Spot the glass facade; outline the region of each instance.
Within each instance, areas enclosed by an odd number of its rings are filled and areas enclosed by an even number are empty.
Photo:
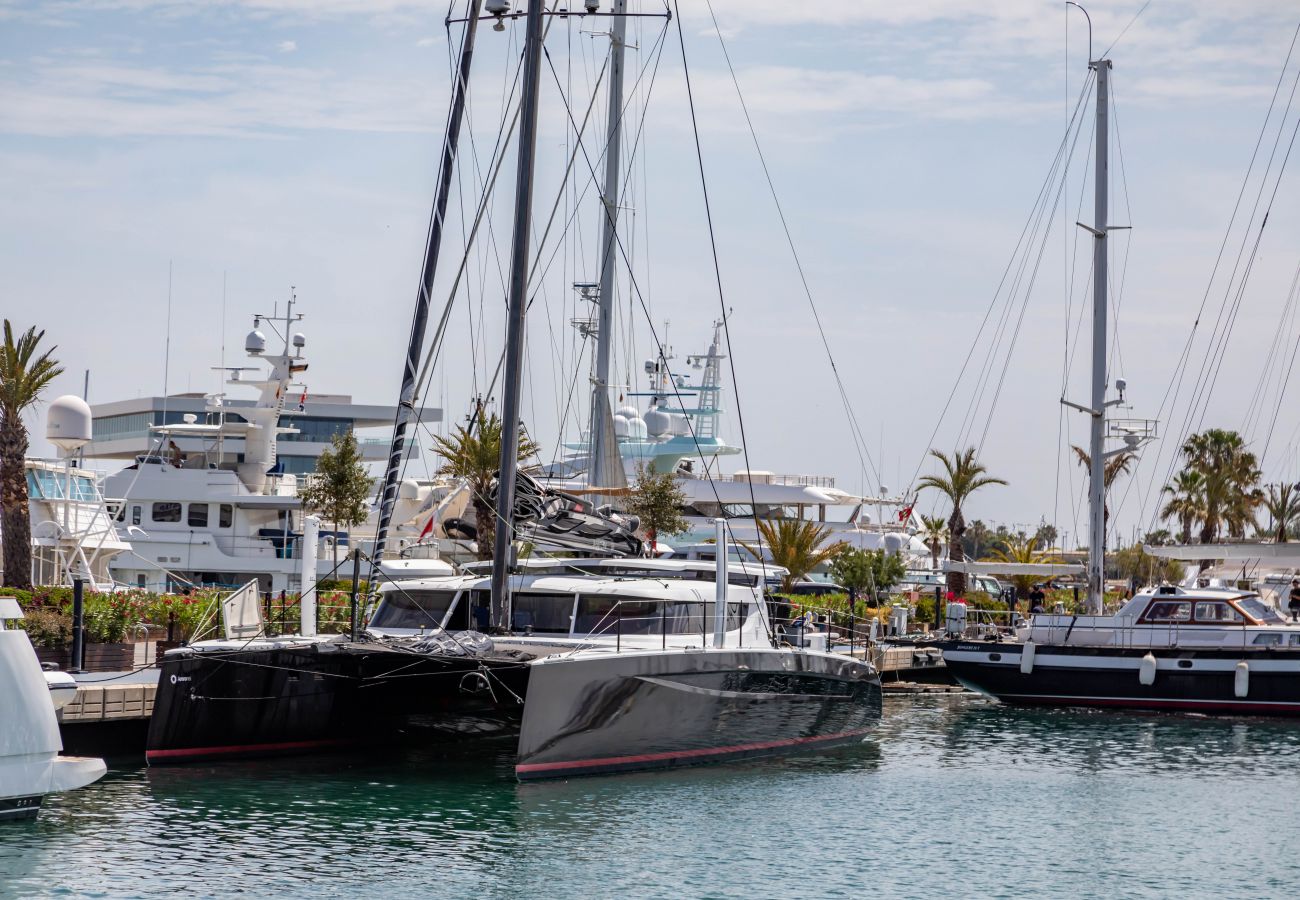
[[[294,415],[287,413],[281,417],[281,425],[299,429],[299,433],[280,435],[279,442],[303,442],[330,443],[335,435],[347,432],[353,428],[353,420],[344,418],[311,417]]]
[[[69,487],[68,478],[65,474],[43,469],[28,469],[26,473],[29,497],[36,499],[65,499],[65,490]],[[99,499],[92,480],[85,476],[72,476],[71,481],[71,499],[78,501],[86,501],[93,502]]]

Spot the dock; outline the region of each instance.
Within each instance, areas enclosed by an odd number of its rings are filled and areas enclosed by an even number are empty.
[[[64,752],[75,755],[106,756],[136,756],[143,753],[148,724],[153,712],[157,689],[158,669],[148,669],[127,673],[86,673],[77,676],[78,688],[76,695],[56,714],[64,746]]]

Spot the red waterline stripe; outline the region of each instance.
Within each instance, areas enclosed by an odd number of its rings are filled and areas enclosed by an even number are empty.
[[[660,761],[672,759],[698,758],[725,754],[749,752],[810,743],[865,736],[870,728],[827,735],[743,744],[717,748],[704,748],[612,757],[550,763],[530,763],[515,765],[516,774],[590,767],[625,765]]]
[[[316,748],[344,746],[354,744],[356,740],[346,739],[321,739],[317,740],[209,747],[150,750],[146,751],[146,761],[166,759],[181,759],[214,756],[291,751]]]

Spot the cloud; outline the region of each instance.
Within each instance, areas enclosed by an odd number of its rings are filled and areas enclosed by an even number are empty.
[[[293,40],[285,40],[280,42],[277,46],[278,51],[282,53],[294,53],[297,49],[297,43]]]

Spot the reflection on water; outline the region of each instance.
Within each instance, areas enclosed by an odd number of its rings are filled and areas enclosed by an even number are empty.
[[[1290,849],[1300,819],[1294,811],[1292,779],[1300,770],[1300,726],[1289,722],[1014,709],[967,697],[890,699],[879,731],[860,747],[831,755],[563,782],[515,784],[508,754],[480,758],[416,753],[324,756],[179,768],[117,767],[91,788],[51,799],[38,822],[0,827],[0,895],[152,896],[183,891],[195,896],[664,896],[932,896],[939,891],[964,895],[1157,896],[1176,894],[1256,897],[1290,892],[1300,873]]]

